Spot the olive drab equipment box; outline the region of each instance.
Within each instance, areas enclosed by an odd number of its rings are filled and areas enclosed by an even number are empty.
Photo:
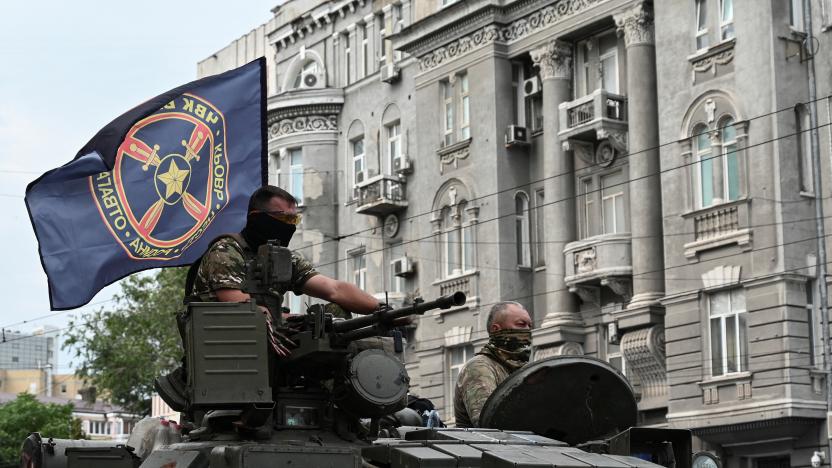
[[[192,303],[188,305],[188,319],[186,325],[186,344],[188,367],[188,385],[189,399],[193,408],[218,408],[241,409],[253,405],[272,406],[272,393],[269,380],[267,336],[263,314],[253,303]]]

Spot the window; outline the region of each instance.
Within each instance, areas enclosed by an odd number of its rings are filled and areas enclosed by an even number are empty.
[[[443,143],[444,147],[450,145],[457,141],[465,140],[471,137],[470,130],[470,102],[469,83],[467,74],[463,73],[450,80],[440,82],[442,101]]]
[[[457,205],[444,207],[441,212],[441,243],[442,273],[443,277],[450,277],[473,271],[475,262],[475,247],[474,228],[475,224],[466,210],[466,201],[461,201]]]
[[[544,207],[545,205],[544,190],[539,188],[535,193],[535,232],[536,236],[535,243],[536,248],[535,257],[536,266],[540,267],[545,265],[545,212]]]
[[[810,364],[818,368],[822,368],[824,356],[823,350],[822,319],[820,312],[815,306],[816,302],[815,300],[817,292],[816,281],[810,279],[805,285],[807,321],[809,325],[808,332],[809,353]]]
[[[520,192],[515,195],[515,236],[517,260],[518,266],[528,267],[531,266],[531,251],[529,203],[528,196],[524,193]]]
[[[395,274],[395,263],[404,257],[404,249],[402,244],[390,245],[389,254],[389,270],[387,290],[391,293],[404,293],[404,278]]]
[[[453,87],[450,82],[441,82],[443,101],[443,116],[444,128],[443,132],[444,143],[446,146],[452,144],[454,140],[453,136],[454,126],[454,110]]]
[[[11,358],[11,362],[15,363],[19,362],[19,357],[17,356],[12,356]]]
[[[606,234],[625,232],[624,197],[624,186],[625,182],[623,174],[621,171],[601,176],[602,219],[603,233]]]
[[[600,54],[599,60],[600,80],[600,87],[610,93],[619,93],[618,74],[617,34],[613,33],[604,35],[599,38]]]
[[[707,21],[707,2],[711,0],[696,0],[695,4],[696,32],[696,46],[697,50],[703,50],[708,48],[709,44]]]
[[[592,219],[594,212],[594,193],[592,181],[592,178],[586,178],[580,181],[581,211],[581,216],[582,218],[580,223],[581,233],[580,232],[581,238],[591,237],[594,233],[594,229]]]
[[[381,67],[386,63],[387,51],[386,27],[384,17],[381,15],[379,23],[379,28],[378,57],[379,66]]]
[[[290,163],[289,192],[297,199],[299,204],[303,205],[303,181],[304,175],[303,170],[302,149],[289,149]]]
[[[695,140],[695,155],[698,169],[696,173],[698,176],[698,190],[699,194],[698,199],[700,208],[710,206],[714,203],[714,194],[713,179],[714,175],[713,166],[713,160],[711,152],[711,142],[708,128],[704,125],[696,126],[693,132]]]
[[[365,179],[365,161],[364,138],[362,136],[352,141],[353,171],[353,185],[356,185]]]
[[[344,63],[345,69],[344,73],[345,79],[345,84],[349,84],[352,82],[351,65],[352,56],[351,45],[351,39],[349,35],[344,35],[345,46],[344,50],[345,58]]]
[[[727,40],[735,37],[733,18],[733,0],[720,0],[720,22],[721,40]]]
[[[371,25],[368,24],[363,28],[362,33],[362,46],[361,63],[362,77],[370,74],[371,62],[369,55],[369,42],[371,31]]]
[[[800,191],[807,193],[813,193],[813,175],[811,149],[811,138],[809,113],[805,105],[801,104],[795,107],[796,135],[799,168],[800,172]]]
[[[351,254],[351,263],[353,283],[360,289],[364,290],[366,287],[366,278],[367,270],[365,253],[363,252]]]
[[[733,201],[738,199],[740,194],[739,179],[740,174],[737,150],[737,144],[736,131],[733,118],[727,117],[720,121],[720,127],[722,130],[722,158],[724,179],[724,196],[727,201]]]
[[[303,307],[303,303],[302,296],[297,295],[290,291],[285,295],[284,302],[284,306],[288,308],[290,314],[305,314],[305,308]]]
[[[711,361],[711,374],[716,376],[745,371],[747,366],[745,362],[747,356],[746,345],[746,316],[744,290],[738,288],[730,290],[713,293],[708,296]]]
[[[445,417],[453,417],[454,413],[453,404],[455,389],[461,371],[464,366],[474,355],[473,346],[469,345],[451,347],[448,350],[448,376],[449,388],[445,414],[450,416]]]
[[[790,26],[795,30],[800,31],[804,31],[803,22],[803,0],[789,0],[789,4]]]
[[[60,392],[65,394],[67,391],[67,384],[63,383],[60,386]]]
[[[467,74],[463,74],[458,77],[460,88],[460,133],[459,137],[461,141],[470,138],[470,108],[469,83]]]
[[[105,421],[89,421],[90,434],[99,435],[105,435],[109,434],[109,424]]]
[[[388,165],[390,173],[394,173],[395,161],[402,156],[401,149],[401,126],[399,121],[386,126],[388,157]]]

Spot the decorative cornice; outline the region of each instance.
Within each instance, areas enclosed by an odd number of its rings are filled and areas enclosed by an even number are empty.
[[[273,139],[279,138],[294,134],[301,133],[328,131],[337,131],[337,115],[308,115],[292,118],[294,119],[284,119],[270,125],[269,128],[269,137]]]
[[[420,71],[426,71],[436,67],[447,61],[480,47],[497,42],[511,43],[550,26],[589,8],[609,0],[559,0],[553,4],[540,9],[524,17],[511,22],[507,25],[489,24],[467,35],[420,55],[420,43],[404,48],[409,51],[414,51],[419,57]],[[485,16],[494,14],[489,11]]]
[[[697,73],[704,73],[710,70],[715,77],[718,67],[726,65],[733,61],[734,55],[734,51],[735,39],[731,39],[715,46],[705,52],[688,58],[692,66],[692,82],[695,83]]]
[[[624,36],[626,46],[629,47],[637,45],[652,45],[655,43],[654,34],[654,22],[652,8],[645,3],[639,3],[613,16],[618,29],[618,33]]]
[[[305,105],[277,108],[268,110],[267,125],[270,126],[275,123],[283,120],[306,116],[340,114],[341,108],[341,104],[310,104]]]
[[[540,69],[540,75],[541,79],[571,79],[572,57],[572,49],[569,44],[558,40],[551,40],[544,45],[529,52],[534,65]]]
[[[270,42],[278,52],[296,43],[299,39],[303,39],[306,34],[312,34],[318,29],[323,29],[329,26],[338,18],[343,18],[348,14],[354,14],[357,8],[361,8],[365,6],[367,0],[347,0],[334,7],[328,7],[314,12],[310,15],[305,15],[286,24],[270,34],[277,37],[270,38]]]

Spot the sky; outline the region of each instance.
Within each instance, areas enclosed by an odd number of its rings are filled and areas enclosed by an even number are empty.
[[[0,327],[27,332],[41,326],[65,327],[70,320],[96,308],[106,306],[118,289],[117,284],[104,289],[85,307],[55,314],[49,310],[47,281],[39,260],[37,242],[29,221],[23,198],[27,184],[43,173],[68,162],[99,129],[140,102],[195,79],[197,63],[271,18],[271,10],[280,0],[245,0],[236,2],[217,0],[145,0],[141,2],[95,1],[90,0],[29,2],[8,0],[0,2],[0,297]],[[59,356],[59,372],[70,370],[70,354],[64,350]]]

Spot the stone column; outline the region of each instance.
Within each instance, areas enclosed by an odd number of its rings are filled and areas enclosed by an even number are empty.
[[[653,15],[649,5],[643,2],[614,15],[618,30],[624,37],[626,46],[629,137],[629,175],[630,225],[632,237],[633,281],[633,296],[628,307],[630,313],[640,310],[647,312],[646,317],[642,313],[641,323],[632,323],[633,326],[646,325],[652,321],[650,311],[664,295],[664,273],[659,148],[658,113]]]
[[[543,115],[544,193],[545,201],[544,216],[547,229],[546,257],[547,261],[546,282],[547,314],[542,320],[542,328],[579,325],[580,321],[577,311],[575,296],[568,292],[565,282],[564,248],[566,244],[576,239],[576,225],[574,195],[574,165],[573,156],[564,152],[558,135],[559,127],[558,105],[571,99],[570,89],[572,61],[572,47],[568,44],[555,39],[530,52],[531,58],[540,71],[542,83]]]

